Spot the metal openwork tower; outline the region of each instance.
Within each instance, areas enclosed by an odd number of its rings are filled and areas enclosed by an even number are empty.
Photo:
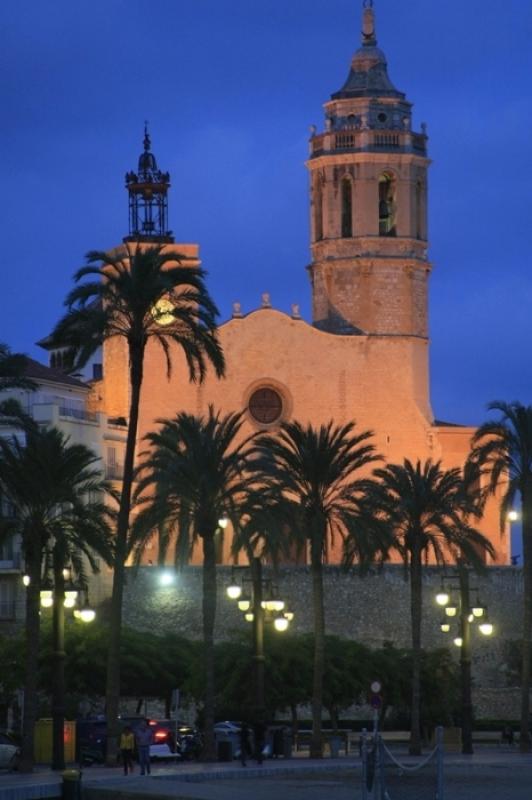
[[[168,228],[168,190],[170,186],[170,173],[159,171],[155,157],[151,151],[151,142],[146,123],[143,142],[144,150],[139,159],[137,173],[131,171],[126,174],[126,186],[129,196],[129,234],[123,241],[157,242],[168,243],[174,242],[174,238]]]

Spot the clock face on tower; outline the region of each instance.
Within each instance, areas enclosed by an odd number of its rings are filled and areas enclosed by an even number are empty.
[[[175,317],[173,313],[174,306],[170,300],[166,298],[161,298],[154,305],[151,312],[154,319],[157,324],[163,326],[169,325],[175,321]]]
[[[278,392],[268,387],[264,387],[254,391],[249,400],[248,408],[253,418],[258,422],[264,424],[270,424],[278,420],[281,416],[283,408],[283,404],[282,399]]]

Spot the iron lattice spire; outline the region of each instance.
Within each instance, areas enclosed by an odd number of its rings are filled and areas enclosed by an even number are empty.
[[[146,121],[144,131],[143,150],[138,161],[138,169],[136,173],[131,171],[126,174],[126,186],[129,196],[129,235],[124,237],[124,241],[137,241],[170,243],[174,241],[172,234],[168,229],[168,190],[170,186],[170,176],[168,172],[162,172],[158,168],[155,156],[151,151],[151,141]]]

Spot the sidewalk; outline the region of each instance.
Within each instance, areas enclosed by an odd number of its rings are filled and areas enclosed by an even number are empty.
[[[348,770],[360,775],[361,766],[359,757],[345,756],[312,760],[302,755],[289,759],[267,759],[261,767],[250,761],[247,767],[242,767],[238,761],[230,763],[214,763],[180,762],[171,764],[152,764],[152,775],[141,777],[137,771],[131,776],[124,776],[121,767],[113,768],[94,766],[83,769],[82,782],[87,798],[98,798],[117,797],[125,791],[139,798],[156,797],[191,798],[199,795],[190,784],[196,783],[282,777],[299,774],[315,774]],[[39,798],[61,798],[62,776],[43,766],[30,774],[0,773],[0,800],[35,800]],[[474,771],[489,767],[502,767],[513,770],[528,769],[532,778],[532,756],[520,754],[516,749],[488,746],[478,746],[473,756],[464,756],[458,753],[448,753],[445,757],[445,768],[462,767]],[[420,758],[408,756],[403,748],[394,748],[397,758],[405,764],[415,764]]]

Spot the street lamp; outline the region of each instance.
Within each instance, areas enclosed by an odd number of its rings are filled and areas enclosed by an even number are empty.
[[[245,620],[253,624],[253,654],[255,681],[255,691],[256,715],[257,721],[263,721],[265,712],[265,687],[264,622],[272,619],[275,629],[281,632],[286,630],[294,616],[293,612],[285,611],[285,603],[275,596],[271,580],[262,578],[262,564],[260,558],[255,557],[250,560],[249,570],[251,574],[249,578],[242,578],[251,582],[251,596],[244,595],[240,584],[236,581],[234,568],[231,577],[231,582],[226,591],[229,598],[237,600],[239,610],[243,612]],[[264,588],[268,596],[264,597]]]
[[[457,616],[458,622],[458,630],[452,642],[460,649],[461,693],[462,727],[462,754],[473,754],[472,732],[473,726],[473,711],[471,695],[471,636],[472,626],[477,622],[480,633],[486,636],[493,634],[493,625],[488,621],[486,608],[477,601],[475,605],[471,605],[470,599],[471,589],[469,582],[469,569],[463,565],[459,565],[456,573],[447,577],[442,578],[442,587],[436,598],[436,602],[444,609],[445,615],[440,624],[441,631],[447,633],[451,631],[451,620]],[[452,602],[449,591],[444,590],[444,581],[449,581],[448,589],[457,589],[459,594],[458,603]]]
[[[86,591],[83,603],[79,608],[75,607],[79,594],[79,590],[71,581],[71,571],[67,568],[62,569],[54,566],[53,572],[54,578],[52,582],[48,577],[42,581],[40,592],[40,603],[42,608],[52,608],[53,666],[52,709],[52,769],[61,770],[65,769],[64,748],[65,695],[64,667],[65,663],[65,608],[74,608],[73,616],[83,622],[92,622],[95,617],[95,611],[89,606],[88,597]],[[27,583],[22,576],[24,585],[29,585],[29,579]]]

